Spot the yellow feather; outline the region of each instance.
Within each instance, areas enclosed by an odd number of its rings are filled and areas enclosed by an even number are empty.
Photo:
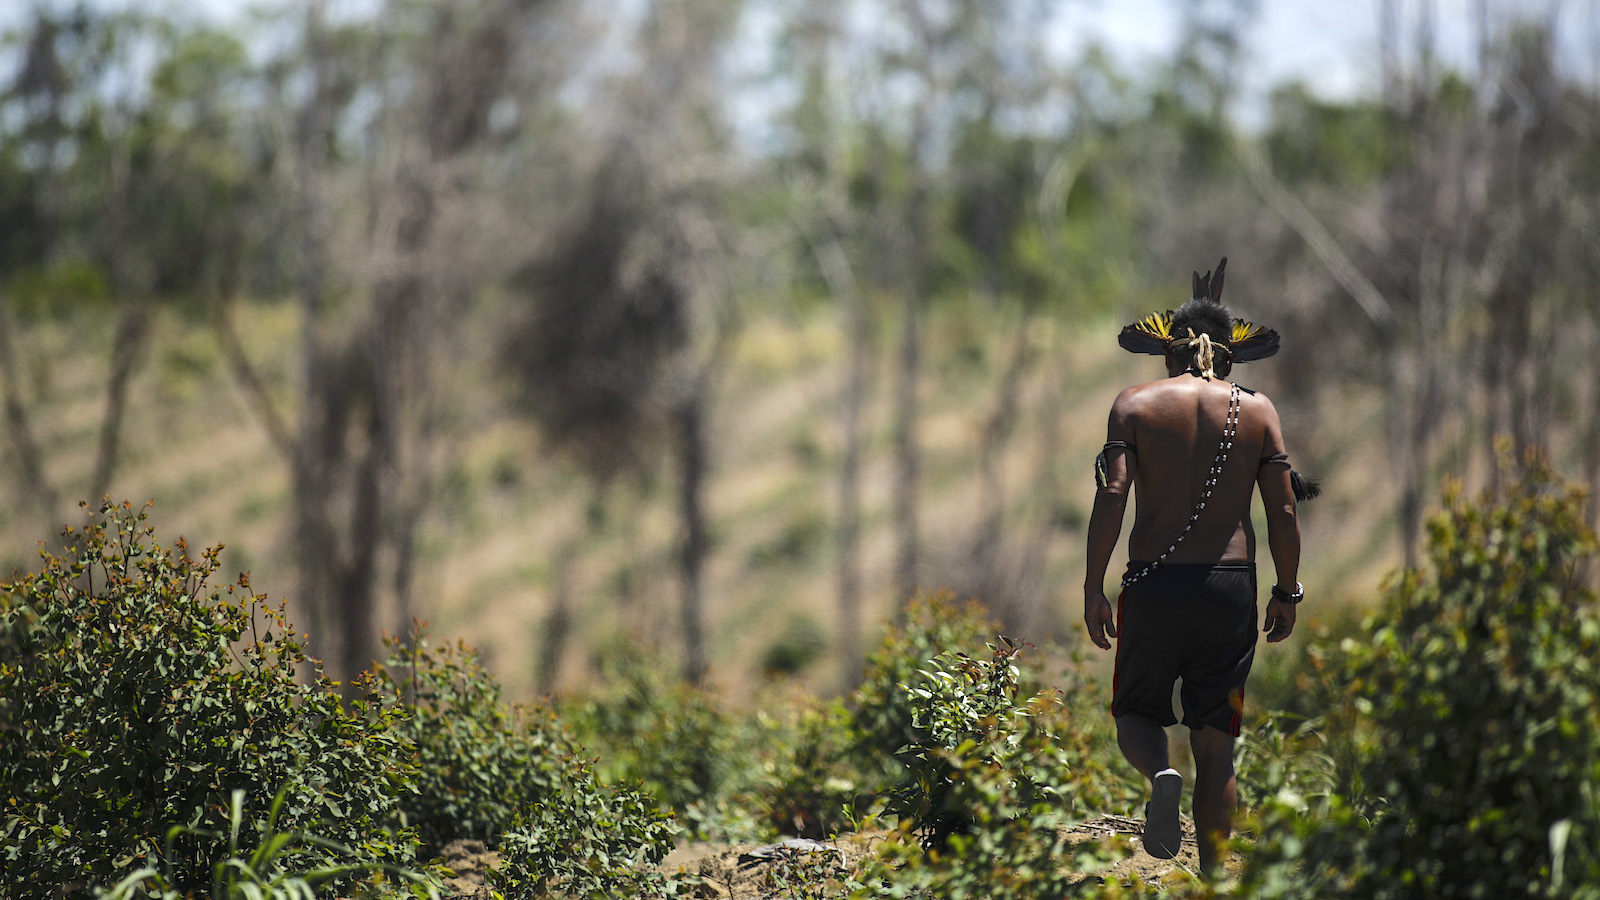
[[[1137,327],[1141,330],[1154,335],[1163,339],[1170,339],[1173,314],[1169,311],[1162,313],[1152,313],[1138,321]]]

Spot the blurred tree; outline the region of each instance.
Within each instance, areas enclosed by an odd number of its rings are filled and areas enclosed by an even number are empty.
[[[842,666],[841,690],[852,691],[862,678],[862,601],[864,576],[861,558],[861,478],[865,408],[876,363],[877,315],[872,302],[877,286],[863,277],[874,269],[870,255],[864,252],[870,212],[851,198],[852,182],[866,177],[860,144],[870,135],[857,104],[859,67],[851,62],[849,24],[846,4],[830,0],[802,5],[787,23],[778,60],[779,76],[797,85],[795,104],[779,121],[787,136],[784,150],[775,155],[774,165],[802,243],[814,265],[806,268],[839,308],[848,342],[838,401],[840,437],[834,533],[837,622],[836,647]]]
[[[718,60],[740,12],[738,3],[715,6],[678,0],[658,0],[644,9],[631,44],[632,71],[605,89],[619,120],[609,122],[596,103],[593,119],[600,159],[568,217],[511,281],[513,289],[529,303],[506,333],[501,353],[518,381],[521,408],[539,422],[551,447],[576,458],[598,483],[654,466],[653,449],[661,439],[671,446],[677,472],[679,624],[685,681],[700,684],[708,668],[703,605],[703,569],[710,546],[704,496],[711,459],[709,417],[728,324],[729,240],[722,198],[727,137],[719,121]]]
[[[1438,67],[1429,15],[1419,15],[1408,54],[1398,14],[1388,4],[1382,10],[1386,94],[1380,106],[1317,104],[1302,94],[1280,93],[1267,143],[1272,163],[1245,144],[1242,157],[1254,186],[1290,227],[1321,275],[1307,282],[1299,329],[1319,336],[1297,362],[1381,379],[1404,557],[1408,567],[1416,563],[1424,498],[1441,469],[1459,472],[1493,459],[1493,440],[1509,433],[1521,448],[1553,441],[1556,409],[1583,409],[1593,377],[1572,379],[1563,374],[1595,371],[1593,354],[1582,349],[1593,333],[1592,307],[1570,289],[1594,273],[1589,206],[1597,199],[1592,144],[1598,97],[1559,70],[1554,19],[1524,22],[1514,10],[1484,8],[1479,27],[1487,33],[1478,71],[1463,74]],[[1361,325],[1336,324],[1353,299]],[[1578,423],[1579,434],[1597,433],[1591,416]],[[1586,448],[1585,467],[1600,465]]]
[[[225,341],[236,350],[236,373],[255,399],[256,409],[290,463],[294,488],[293,537],[303,603],[316,647],[336,679],[348,679],[371,663],[377,648],[379,603],[387,583],[401,619],[408,619],[417,526],[431,498],[434,431],[441,406],[439,356],[445,353],[457,317],[451,308],[479,284],[480,272],[466,278],[451,255],[473,224],[449,213],[476,193],[492,147],[504,137],[494,131],[496,105],[506,98],[519,55],[537,44],[532,32],[549,4],[535,0],[484,0],[478,3],[392,4],[372,20],[331,25],[324,2],[306,4],[298,42],[276,66],[277,88],[288,93],[293,124],[288,156],[294,224],[299,233],[299,297],[302,310],[302,370],[297,421],[292,426],[261,385],[227,316],[218,319]],[[366,231],[358,237],[334,230],[343,204],[361,208]],[[337,259],[329,246],[349,241],[372,262],[363,264]]]
[[[106,12],[82,5],[60,13],[37,7],[28,28],[17,74],[0,98],[5,108],[0,134],[0,173],[17,189],[0,206],[0,253],[5,263],[8,302],[0,314],[0,338],[7,414],[20,474],[46,521],[57,521],[62,484],[46,467],[33,431],[15,360],[29,351],[14,338],[25,320],[42,316],[70,316],[106,303],[114,315],[95,461],[86,483],[65,489],[98,499],[111,490],[122,447],[129,389],[148,341],[155,304],[186,310],[238,273],[244,245],[240,209],[249,203],[254,186],[236,98],[251,75],[242,48],[234,38],[189,22],[136,12]]]

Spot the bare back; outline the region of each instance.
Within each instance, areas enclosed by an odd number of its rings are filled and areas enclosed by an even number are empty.
[[[1201,497],[1226,427],[1232,384],[1219,378],[1210,380],[1184,374],[1126,389],[1115,401],[1110,416],[1108,440],[1127,443],[1131,452],[1118,455],[1109,468],[1112,481],[1132,482],[1136,504],[1135,517],[1128,545],[1128,559],[1149,561],[1158,558],[1182,534]],[[1250,508],[1258,479],[1264,477],[1263,492],[1270,502],[1280,491],[1275,481],[1280,475],[1287,491],[1287,466],[1260,466],[1263,459],[1284,452],[1279,417],[1266,396],[1242,390],[1236,435],[1216,485],[1189,534],[1167,557],[1168,562],[1254,562],[1256,546]]]

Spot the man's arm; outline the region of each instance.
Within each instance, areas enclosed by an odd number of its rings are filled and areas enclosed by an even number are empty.
[[[1290,593],[1296,590],[1301,544],[1295,499],[1290,478],[1290,466],[1285,462],[1269,462],[1260,466],[1257,481],[1264,505],[1269,550],[1273,559],[1278,585]],[[1288,637],[1295,626],[1297,605],[1272,598],[1267,605],[1263,627],[1269,642],[1278,642]],[[1266,420],[1262,453],[1264,458],[1285,452],[1280,420],[1270,400],[1259,394],[1266,407]]]
[[[1084,600],[1084,620],[1090,640],[1101,649],[1110,649],[1110,638],[1118,636],[1112,608],[1104,593],[1104,581],[1110,560],[1120,536],[1129,490],[1133,481],[1137,459],[1134,454],[1120,447],[1109,447],[1105,450],[1107,483],[1097,491],[1088,526]],[[1132,428],[1126,411],[1128,391],[1124,391],[1113,405],[1108,422],[1108,442],[1124,442],[1131,445],[1133,440]]]

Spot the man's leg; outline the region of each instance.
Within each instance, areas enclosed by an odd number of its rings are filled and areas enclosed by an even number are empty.
[[[1119,747],[1126,759],[1148,780],[1153,780],[1156,773],[1169,768],[1168,739],[1164,728],[1154,720],[1141,714],[1129,712],[1117,717],[1116,721]]]
[[[1158,858],[1172,859],[1181,848],[1181,830],[1178,814],[1182,790],[1182,777],[1170,768],[1167,738],[1164,728],[1152,718],[1135,713],[1127,713],[1117,718],[1119,745],[1124,755],[1151,783],[1151,799],[1145,809],[1145,822],[1142,840],[1146,852]]]
[[[1214,727],[1204,726],[1191,732],[1190,738],[1196,770],[1193,800],[1193,814],[1197,833],[1201,870],[1210,875],[1220,864],[1220,844],[1231,836],[1231,824],[1237,801],[1237,787],[1233,761],[1234,737],[1226,731]]]

